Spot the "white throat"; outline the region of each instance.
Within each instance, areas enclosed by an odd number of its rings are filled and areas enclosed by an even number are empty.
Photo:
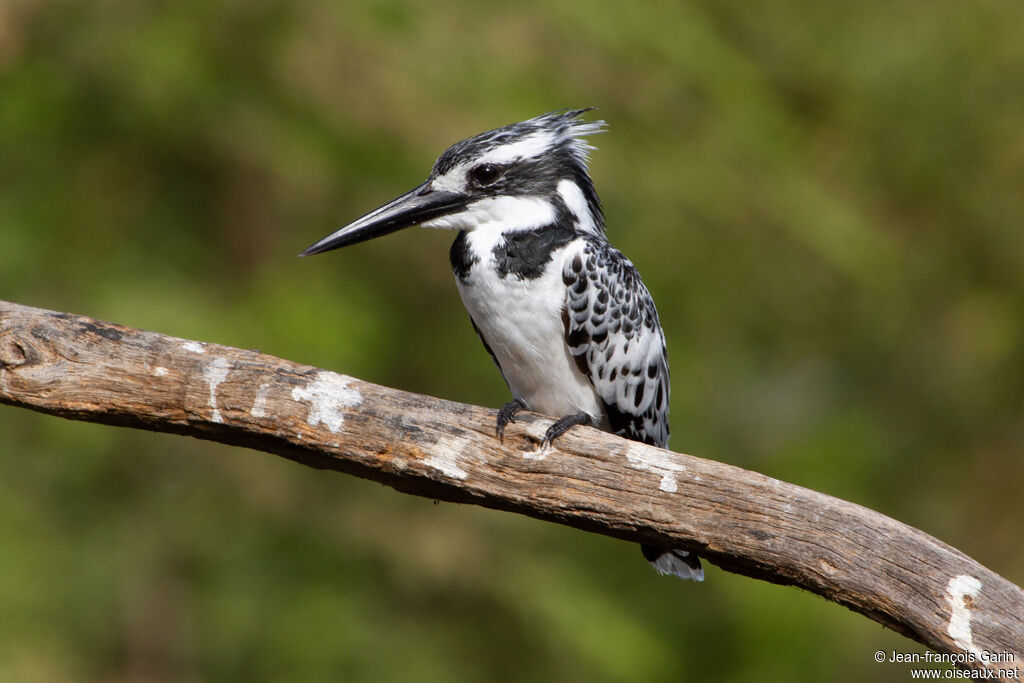
[[[481,199],[472,203],[464,210],[458,213],[443,216],[421,223],[422,227],[433,229],[446,229],[472,231],[483,228],[494,229],[501,233],[525,231],[540,228],[555,222],[555,208],[550,202],[539,197],[498,196]]]

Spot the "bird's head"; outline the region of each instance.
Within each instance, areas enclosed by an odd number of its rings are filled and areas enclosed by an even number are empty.
[[[601,235],[605,229],[601,207],[587,168],[588,153],[592,148],[584,138],[603,129],[604,121],[583,121],[581,116],[588,108],[553,112],[483,133],[454,144],[439,157],[426,181],[405,194],[359,218],[309,247],[301,255],[310,255],[357,243],[416,225],[429,228],[473,230],[486,225],[496,225],[503,231],[531,230],[568,222],[577,232]]]

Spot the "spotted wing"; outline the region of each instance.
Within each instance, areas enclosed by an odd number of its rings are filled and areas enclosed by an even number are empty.
[[[611,430],[618,435],[665,448],[669,440],[668,411],[670,386],[665,341],[653,300],[632,263],[620,252],[602,240],[587,240],[582,251],[567,261],[563,269],[563,281],[567,288],[566,303],[563,315],[567,344],[581,372],[590,379],[605,407]]]

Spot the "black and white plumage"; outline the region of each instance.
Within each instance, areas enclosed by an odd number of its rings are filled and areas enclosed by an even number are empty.
[[[625,437],[664,448],[669,442],[668,408],[670,386],[665,341],[654,303],[632,262],[607,242],[601,205],[588,172],[586,136],[602,131],[604,123],[581,120],[582,109],[551,113],[480,134],[453,145],[438,158],[426,182],[311,246],[304,255],[346,246],[410,226],[458,230],[449,254],[459,293],[480,338],[498,366],[515,399],[498,411],[498,436],[523,408],[560,418],[546,432],[545,445],[576,424],[589,424]],[[659,572],[702,581],[704,575],[698,557],[686,551],[642,546],[643,554]]]

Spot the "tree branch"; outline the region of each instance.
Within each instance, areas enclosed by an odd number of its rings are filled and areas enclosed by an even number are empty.
[[[981,652],[1013,653],[1018,664],[1024,657],[1024,591],[955,549],[918,530],[857,505],[729,465],[663,450],[587,428],[573,428],[549,453],[536,450],[549,419],[527,413],[508,429],[504,445],[494,437],[494,411],[401,391],[251,351],[180,339],[63,313],[52,312],[0,301],[0,402],[67,418],[180,434],[267,451],[313,467],[332,469],[381,482],[406,493],[511,511],[626,540],[691,549],[728,571],[780,584],[795,585],[839,603],[941,653],[974,653],[978,660],[965,665],[984,669]]]

